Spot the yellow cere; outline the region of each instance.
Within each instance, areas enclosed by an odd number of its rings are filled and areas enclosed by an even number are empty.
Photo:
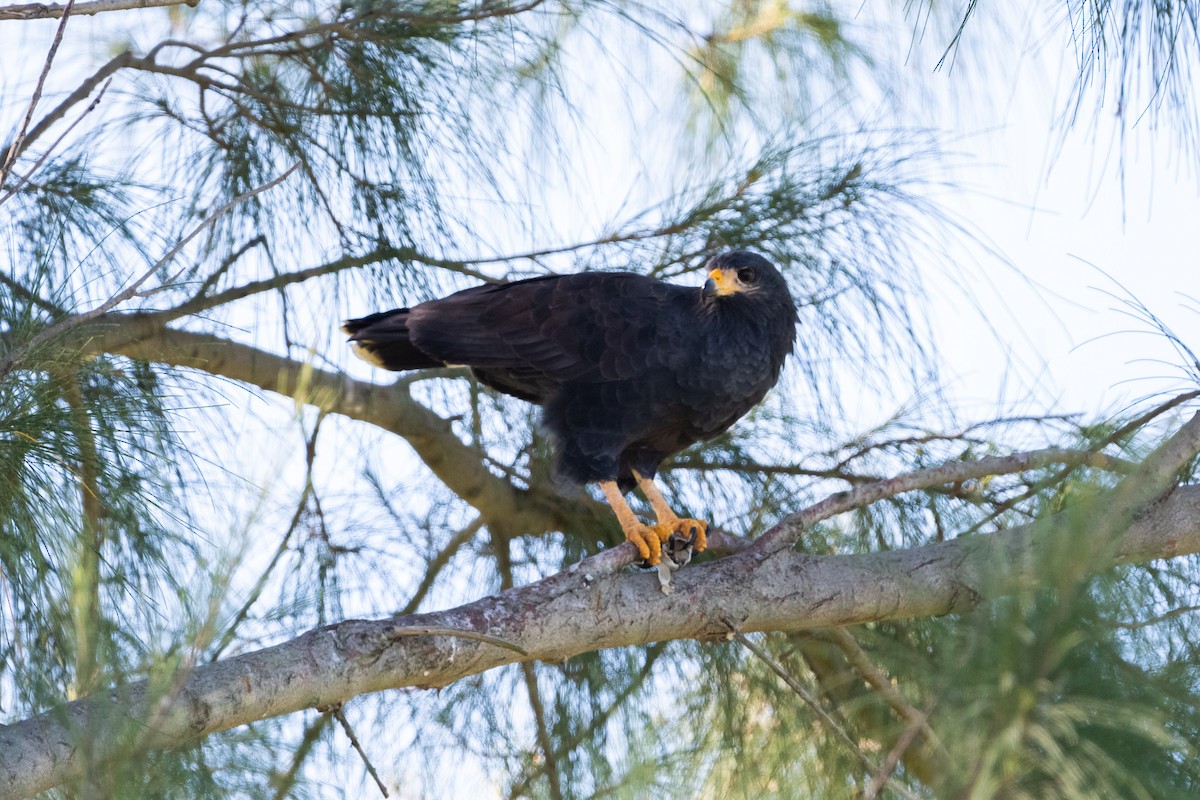
[[[723,296],[742,291],[735,277],[727,270],[718,268],[711,271],[708,275],[717,285],[717,296]]]

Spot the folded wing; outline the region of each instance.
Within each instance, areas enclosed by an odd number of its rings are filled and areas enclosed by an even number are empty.
[[[656,342],[673,293],[688,291],[641,276],[624,273],[585,273],[566,276],[550,276],[512,283],[474,287],[409,309],[399,309],[348,322],[345,328],[370,361],[395,370],[454,364],[471,366],[482,381],[501,391],[535,402],[544,402],[564,382],[604,382],[636,378],[652,366],[648,354]]]

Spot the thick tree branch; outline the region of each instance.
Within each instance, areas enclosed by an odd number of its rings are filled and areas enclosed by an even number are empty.
[[[1086,451],[1067,451],[1060,448],[1047,448],[1007,456],[987,457],[972,461],[951,462],[888,479],[860,485],[850,490],[833,495],[784,519],[756,540],[754,548],[768,553],[791,546],[804,531],[818,522],[854,508],[860,508],[884,498],[906,492],[995,475],[1026,471],[1056,464],[1088,464],[1091,457]],[[1134,472],[1123,479],[1113,493],[1113,505],[1109,519],[1121,525],[1124,516],[1132,514],[1171,485],[1177,472],[1200,451],[1200,415],[1199,413],[1150,455]],[[1096,465],[1104,468],[1109,460],[1101,456]]]
[[[561,514],[562,501],[522,490],[488,470],[483,452],[463,442],[452,430],[450,423],[411,397],[408,383],[402,380],[387,386],[358,380],[213,335],[181,331],[164,326],[152,315],[111,315],[88,328],[86,348],[91,352],[108,352],[141,360],[192,368],[295,398],[326,411],[364,421],[401,436],[411,445],[428,468],[463,500],[478,509],[490,526],[495,525],[525,533],[539,533],[562,528],[566,520]]]
[[[146,750],[174,747],[203,736],[260,719],[344,701],[359,694],[397,687],[439,687],[488,669],[526,659],[507,648],[455,637],[406,635],[413,627],[475,631],[523,647],[532,659],[555,661],[593,650],[681,638],[727,640],[734,632],[791,631],[966,611],[1020,577],[1036,578],[1035,567],[1063,543],[1064,525],[1039,524],[907,550],[838,556],[812,556],[785,549],[769,553],[753,550],[678,572],[673,595],[661,595],[655,575],[617,572],[634,558],[631,544],[612,549],[548,578],[449,611],[373,621],[351,620],[315,630],[283,644],[194,669],[177,691],[157,697],[142,683],[70,703],[62,710],[0,728],[0,795],[20,796],[50,788],[80,774],[79,738],[104,730],[97,757],[135,745]],[[1087,564],[1091,568],[1200,552],[1200,486],[1179,488],[1132,519],[1104,560]],[[1107,497],[1099,497],[1094,517],[1105,518]]]

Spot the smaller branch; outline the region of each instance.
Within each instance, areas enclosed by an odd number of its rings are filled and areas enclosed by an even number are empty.
[[[717,461],[707,459],[700,455],[693,455],[674,459],[670,463],[671,469],[685,469],[701,471],[709,471],[718,470],[744,474],[759,475],[767,474],[809,477],[822,479],[841,480],[854,485],[858,485],[878,480],[878,476],[851,473],[835,467],[826,469],[805,467],[798,464],[768,464],[752,461]]]
[[[224,259],[217,269],[207,276],[189,302],[195,302],[203,298],[207,293],[234,264],[253,247],[267,245],[266,239],[262,234],[258,234],[246,242],[233,253]]]
[[[852,752],[865,770],[871,774],[878,774],[869,760],[842,725],[835,720],[821,706],[817,698],[802,685],[777,661],[763,648],[753,642],[743,634],[737,632],[733,638],[761,660],[795,692],[817,715],[821,720]],[[889,777],[886,782],[896,793],[910,800],[918,800],[916,795]]]
[[[544,761],[544,773],[547,777],[552,800],[563,800],[560,772],[555,752],[546,723],[546,713],[537,682],[537,678],[533,665],[528,662],[521,662],[521,667],[530,705],[535,718],[537,739]]]
[[[56,122],[64,116],[74,106],[86,98],[112,75],[119,70],[132,64],[134,60],[132,55],[128,50],[119,54],[103,65],[90,77],[85,80],[69,95],[35,125],[24,138],[21,146],[14,149],[17,155],[39,138]],[[16,146],[10,145],[10,150]]]
[[[207,218],[182,240],[175,245],[150,271],[139,279],[138,283],[144,282],[154,271],[168,263],[193,239],[227,213],[237,206],[259,194],[264,192],[283,182],[301,165],[297,161],[281,175],[231,200]],[[166,290],[180,273],[175,275],[156,288],[138,291],[136,285],[127,288],[125,291],[129,293],[125,299],[132,296],[148,297]],[[106,311],[114,306],[110,306]]]
[[[1175,608],[1165,613],[1145,620],[1130,622],[1113,622],[1109,623],[1114,627],[1127,630],[1137,630],[1146,627],[1153,626],[1190,613],[1200,611],[1200,606],[1196,605],[1184,606]]]
[[[739,553],[750,548],[754,545],[754,540],[731,532],[722,528],[710,526],[707,531],[708,551],[718,555],[729,555]]]
[[[836,467],[841,468],[875,450],[886,449],[898,449],[905,446],[960,441],[976,444],[987,444],[989,440],[971,436],[976,431],[1023,423],[1034,423],[1042,425],[1052,422],[1070,422],[1073,415],[1058,415],[1040,416],[1018,415],[999,417],[969,424],[954,432],[943,432],[929,431],[875,441],[871,437],[898,426],[902,426],[903,412],[898,410],[891,418],[881,425],[856,437],[852,441],[824,453],[830,458],[856,444],[855,449],[840,459]]]
[[[887,704],[910,726],[915,725],[925,736],[930,744],[938,750],[940,755],[948,755],[936,734],[925,722],[925,714],[910,704],[901,694],[887,675],[880,671],[860,645],[855,637],[843,627],[828,628],[823,632],[842,652],[850,666],[882,696]]]
[[[1067,477],[1078,466],[1070,464],[1046,477],[1029,485],[1026,490],[1017,495],[999,503],[995,510],[960,534],[965,535],[974,533],[992,522],[1000,516],[1035,496],[1042,491],[1057,484]],[[1098,450],[1116,443],[1168,411],[1190,400],[1200,396],[1200,391],[1193,391],[1178,395],[1151,409],[1110,434],[1094,446]]]
[[[320,411],[315,421],[311,435],[305,438],[306,468],[305,484],[290,523],[269,563],[259,576],[243,604],[226,629],[221,639],[212,650],[210,662],[217,661],[225,649],[233,640],[240,625],[248,616],[251,609],[260,597],[271,575],[286,552],[289,544],[299,525],[314,493],[313,471],[315,461],[317,437],[326,412]]]
[[[162,39],[145,53],[145,60],[151,63],[153,63],[159,53],[163,50],[169,47],[173,47],[191,51],[202,56],[206,51],[200,46],[194,43],[179,39]],[[234,31],[230,36],[236,36],[238,32]]]
[[[333,716],[339,723],[363,762],[368,773],[372,777],[384,798],[389,797],[389,793],[385,785],[380,778],[377,771],[365,752],[343,711],[342,704],[339,704],[330,710]]]
[[[40,100],[48,74],[64,34],[67,22],[74,0],[69,0],[62,10],[61,19],[29,103],[26,112],[16,136],[4,156],[4,160],[0,165],[0,185],[6,180],[17,157],[24,148],[24,143],[33,115]]]
[[[293,751],[292,763],[286,772],[281,775],[275,774],[270,779],[275,788],[274,800],[285,800],[291,795],[291,791],[298,779],[300,770],[318,742],[323,732],[333,718],[332,712],[324,712],[307,726],[300,741]]]
[[[17,183],[13,188],[0,198],[0,207],[19,192],[33,177],[49,157],[61,144],[76,126],[89,114],[97,108],[109,86],[111,82],[111,77],[101,89],[99,93],[85,109],[50,146],[46,149],[23,177]],[[0,181],[7,176],[7,173],[0,173]]]
[[[196,7],[200,0],[93,0],[75,5],[70,1],[64,5],[36,3],[18,4],[0,7],[0,20],[19,20],[24,21],[37,19],[60,18],[69,13],[73,16],[92,15],[105,12],[182,5]]]
[[[1187,402],[1200,396],[1200,391],[1191,391],[1177,395],[1144,413],[1112,433],[1104,439],[1104,444],[1110,444],[1115,443],[1132,433],[1140,429],[1159,416]]]
[[[42,297],[19,282],[0,271],[0,284],[4,285],[17,296],[28,302],[41,308],[55,317],[67,316],[67,312],[60,307]]]
[[[424,576],[409,602],[398,612],[398,616],[406,616],[415,612],[442,570],[450,561],[460,548],[472,539],[483,526],[484,521],[482,516],[477,516],[474,520],[454,534],[446,544],[434,557],[428,564]]]
[[[207,278],[194,296],[181,304],[154,314],[162,321],[170,321],[186,316],[194,315],[256,294],[276,290],[317,277],[366,266],[394,256],[397,251],[377,250],[362,256],[345,256],[328,263],[251,282],[210,295],[206,293],[217,281],[230,265],[252,246],[266,243],[261,236],[253,239],[235,253]]]
[[[1095,464],[1099,466],[1111,464],[1112,458],[1087,451],[1047,448],[1004,456],[987,457],[968,462],[956,461],[866,484],[833,495],[785,518],[756,540],[755,548],[766,555],[789,547],[799,534],[816,523],[837,515],[896,495],[949,483],[955,483],[997,475],[1018,473],[1045,467],[1052,464]]]
[[[884,786],[888,784],[900,760],[915,741],[917,735],[926,725],[927,714],[921,712],[919,717],[910,722],[895,745],[888,754],[880,768],[873,776],[870,784],[864,795],[864,800],[874,800],[878,797]]]
[[[962,443],[970,445],[986,445],[986,440],[968,436],[965,430],[961,432],[941,434],[933,433],[900,437],[876,442],[868,441],[856,447],[849,453],[840,459],[833,469],[838,470],[845,469],[851,463],[872,453],[883,450],[898,450],[906,446],[929,444],[939,442]]]
[[[0,378],[7,374],[17,362],[23,358],[34,348],[67,331],[104,314],[119,304],[140,293],[138,288],[163,266],[171,261],[181,250],[201,233],[238,205],[272,188],[288,178],[298,167],[294,165],[280,176],[233,199],[205,219],[152,266],[127,287],[93,309],[70,316],[44,329],[21,346],[13,350],[0,365]]]

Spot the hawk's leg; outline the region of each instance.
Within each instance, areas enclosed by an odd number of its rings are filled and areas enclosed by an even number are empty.
[[[670,534],[660,535],[659,526],[650,527],[640,522],[624,498],[615,481],[601,481],[600,486],[608,502],[615,514],[627,539],[635,544],[642,558],[651,566],[657,565],[661,558],[661,544]]]
[[[659,536],[660,541],[665,541],[673,534],[678,534],[685,539],[693,541],[695,552],[703,552],[706,548],[706,537],[707,521],[678,517],[668,505],[666,500],[652,479],[645,478],[634,470],[634,477],[655,512],[658,522],[653,528]]]

